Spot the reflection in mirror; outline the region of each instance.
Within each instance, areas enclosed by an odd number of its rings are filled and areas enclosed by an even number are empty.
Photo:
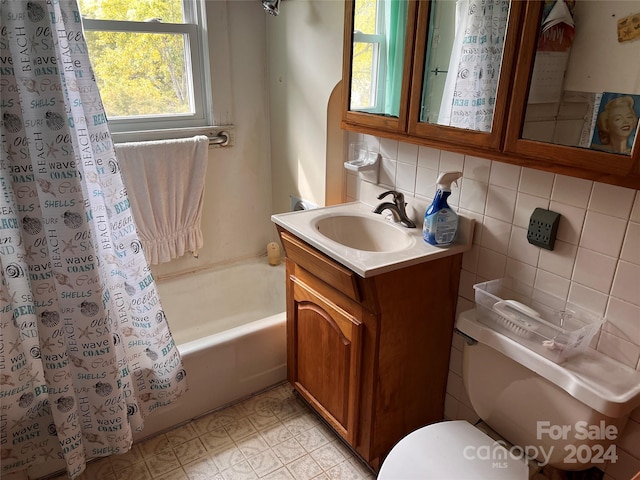
[[[420,121],[471,130],[486,132],[491,131],[510,4],[509,0],[433,0],[431,4],[422,98]]]
[[[406,0],[355,0],[350,108],[351,110],[399,117],[408,4]]]
[[[572,0],[546,0],[541,6],[543,12],[522,134],[522,138],[548,143],[579,147],[625,155],[631,155],[640,115],[640,64],[636,61],[638,44],[633,21],[640,25],[640,0],[611,0],[604,2],[584,2]]]

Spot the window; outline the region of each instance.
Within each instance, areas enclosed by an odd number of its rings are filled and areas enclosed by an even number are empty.
[[[355,110],[376,113],[381,111],[384,97],[384,87],[386,39],[384,32],[384,12],[383,3],[375,0],[360,0],[355,2],[356,11],[354,15],[354,21],[352,75],[351,100],[350,109]]]
[[[207,126],[213,123],[211,102],[206,28],[205,1],[194,0],[79,0],[90,57],[111,130],[115,133]]]
[[[400,110],[400,100],[402,89],[405,40],[407,28],[408,0],[355,0],[351,92],[350,109],[360,111],[398,117]]]

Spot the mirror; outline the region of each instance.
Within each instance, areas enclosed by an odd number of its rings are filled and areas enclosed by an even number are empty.
[[[640,37],[640,0],[581,1],[571,0],[546,1],[540,5],[543,11],[521,138],[547,143],[577,147],[630,156],[634,145],[640,114],[640,64],[637,60]]]
[[[398,117],[400,113],[402,82],[403,78],[405,41],[407,25],[408,2],[404,0],[355,0],[354,13],[353,46],[351,64],[350,110],[378,114],[387,116]]]
[[[432,0],[430,4],[429,23],[420,114],[420,122],[442,125],[483,132],[490,132],[492,127],[509,13],[510,2],[506,0]]]

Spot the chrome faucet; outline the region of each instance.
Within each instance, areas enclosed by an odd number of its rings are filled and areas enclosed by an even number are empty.
[[[391,190],[380,194],[377,198],[380,200],[389,195],[393,195],[394,203],[388,202],[384,202],[378,205],[373,211],[373,212],[380,215],[382,211],[387,209],[395,213],[399,219],[400,223],[407,228],[416,228],[416,224],[412,220],[408,218],[405,208],[406,204],[404,201],[404,195],[400,192]]]

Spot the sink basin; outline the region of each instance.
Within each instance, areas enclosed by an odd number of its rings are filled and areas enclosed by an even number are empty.
[[[351,215],[347,214],[321,217],[315,221],[315,228],[324,236],[338,243],[351,248],[371,252],[391,252],[405,249],[411,246],[415,240],[405,232],[385,220],[359,215]]]
[[[453,245],[445,247],[432,246],[422,239],[422,228],[407,228],[387,221],[381,215],[373,213],[373,206],[360,202],[354,202],[338,205],[272,215],[271,219],[277,225],[359,275],[365,278],[421,263],[465,252],[471,247],[473,232],[473,220],[461,215],[457,238]],[[420,206],[420,210],[427,207]]]

